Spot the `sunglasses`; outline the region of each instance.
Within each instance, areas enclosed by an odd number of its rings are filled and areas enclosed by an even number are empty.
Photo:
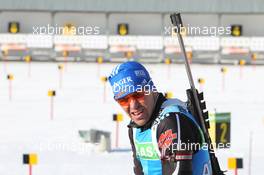
[[[118,99],[115,100],[120,104],[118,105],[120,105],[124,107],[125,106],[129,106],[130,103],[132,99],[140,101],[144,100],[145,92],[135,92],[133,93],[128,95],[122,98]]]

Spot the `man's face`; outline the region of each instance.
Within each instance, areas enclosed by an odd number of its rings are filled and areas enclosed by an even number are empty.
[[[123,109],[129,116],[137,125],[142,126],[148,122],[150,118],[154,108],[155,103],[154,100],[154,94],[152,93],[138,92],[134,92],[136,93],[130,94],[121,99],[117,100],[117,101]]]

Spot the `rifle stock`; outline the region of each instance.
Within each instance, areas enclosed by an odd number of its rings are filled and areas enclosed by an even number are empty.
[[[218,160],[216,156],[215,155],[214,150],[208,130],[210,126],[209,125],[208,116],[208,112],[206,112],[206,105],[203,97],[203,93],[199,94],[194,84],[190,67],[186,54],[184,43],[182,37],[180,33],[181,30],[180,30],[183,26],[181,18],[180,13],[175,13],[170,15],[171,20],[172,24],[176,27],[175,31],[177,34],[182,53],[183,53],[185,61],[185,65],[190,85],[190,89],[187,89],[188,104],[188,108],[200,126],[202,130],[204,137],[209,149],[209,153],[212,167],[213,175],[224,175],[224,173],[220,168]]]

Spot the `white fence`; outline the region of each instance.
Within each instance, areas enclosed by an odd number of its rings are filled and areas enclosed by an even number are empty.
[[[23,44],[30,48],[52,48],[55,44],[72,45],[79,45],[85,49],[107,49],[108,46],[133,46],[140,50],[160,50],[165,47],[170,46],[179,47],[178,41],[177,37],[173,37],[149,36],[112,36],[100,35],[80,36],[76,36],[54,35],[55,36],[47,35],[18,34],[0,34],[0,45],[11,44]],[[190,47],[194,50],[201,51],[217,51],[223,48],[229,47],[248,48],[252,51],[264,51],[264,37],[184,37],[184,42],[186,47]]]
[[[23,48],[27,50],[42,49],[50,49],[55,52],[61,52],[65,48],[78,47],[80,51],[85,50],[100,50],[105,52],[107,49],[111,55],[111,53],[145,51],[160,51],[164,53],[164,55],[180,52],[180,48],[177,37],[164,36],[166,37],[158,36],[118,36],[96,35],[81,36],[49,35],[18,34],[0,34],[0,43],[2,51],[7,50],[16,50],[16,48]],[[183,37],[187,51],[192,52],[217,52],[224,55],[235,54],[241,54],[258,52],[264,52],[264,37],[204,37],[199,36],[195,37]]]

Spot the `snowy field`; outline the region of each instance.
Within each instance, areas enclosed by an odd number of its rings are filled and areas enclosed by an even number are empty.
[[[22,155],[26,153],[36,153],[38,157],[38,164],[33,167],[33,175],[132,175],[132,161],[126,126],[129,121],[127,117],[120,125],[120,131],[119,148],[115,148],[114,144],[115,138],[115,124],[112,120],[113,113],[124,112],[113,100],[110,85],[106,85],[106,102],[103,101],[103,92],[104,86],[99,77],[108,75],[115,64],[103,64],[99,66],[93,63],[67,63],[63,75],[62,89],[59,85],[59,72],[57,63],[31,63],[31,76],[28,76],[28,65],[24,63],[8,63],[4,65],[1,61],[0,66],[0,164],[0,175],[19,175],[28,174],[28,166],[22,164]],[[246,66],[240,70],[239,66],[226,66],[228,70],[225,79],[225,89],[222,88],[222,75],[220,70],[222,66],[216,65],[191,65],[195,82],[199,88],[197,78],[205,78],[205,83],[203,88],[209,112],[231,112],[231,149],[225,150],[218,150],[217,154],[223,169],[227,169],[227,157],[242,157],[244,162],[244,169],[239,170],[238,174],[249,175],[249,133],[252,132],[252,152],[251,175],[263,175],[264,147],[264,97],[263,93],[264,87],[264,66],[255,67]],[[171,65],[169,70],[167,65],[157,64],[149,64],[145,66],[150,70],[154,83],[161,92],[171,91],[175,97],[186,100],[185,90],[189,87],[184,65]],[[98,153],[92,145],[83,142],[78,134],[78,130],[88,130],[92,128],[112,132],[112,147],[114,151],[110,152]],[[49,89],[56,89],[56,95],[54,102],[54,113],[53,120],[50,119],[50,98],[47,94]],[[12,83],[12,101],[9,100],[9,81],[5,78],[8,73],[14,74],[14,79]],[[228,171],[228,174],[233,174],[233,171]]]

